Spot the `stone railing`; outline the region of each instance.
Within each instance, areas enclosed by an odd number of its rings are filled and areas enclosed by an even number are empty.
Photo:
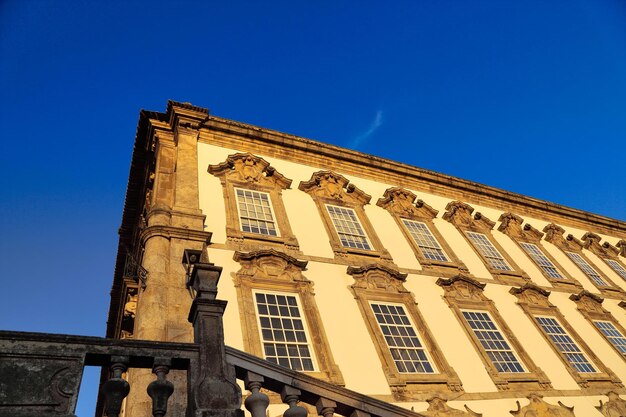
[[[122,377],[128,368],[151,368],[156,379],[148,385],[147,393],[152,399],[152,416],[159,417],[166,416],[168,399],[176,388],[166,377],[170,370],[188,371],[186,388],[187,404],[186,417],[243,417],[241,390],[236,380],[241,380],[250,392],[245,401],[245,406],[254,417],[265,417],[270,399],[261,389],[278,394],[287,407],[283,417],[306,417],[308,412],[299,402],[314,406],[320,416],[331,417],[336,414],[348,417],[414,417],[423,415],[296,372],[224,345],[222,316],[227,302],[216,299],[217,289],[221,268],[209,263],[194,263],[189,282],[194,298],[189,316],[194,329],[194,343],[187,344],[137,340],[123,340],[53,334],[0,331],[0,417],[73,417],[84,366],[97,366],[109,368],[109,378],[100,385],[102,409],[96,411],[96,415],[118,416],[124,399],[128,394],[130,386]]]

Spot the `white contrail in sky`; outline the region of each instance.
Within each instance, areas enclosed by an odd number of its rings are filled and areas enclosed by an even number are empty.
[[[360,134],[353,138],[349,146],[350,148],[355,149],[363,142],[373,135],[376,130],[382,125],[383,121],[383,110],[378,110],[375,115],[375,116],[368,129],[364,132]]]

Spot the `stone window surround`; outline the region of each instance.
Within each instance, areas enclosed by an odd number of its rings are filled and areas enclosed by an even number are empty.
[[[575,302],[577,306],[577,310],[589,321],[591,325],[607,342],[624,361],[626,361],[626,355],[618,350],[616,347],[595,324],[594,321],[602,321],[609,322],[624,336],[626,336],[626,330],[614,317],[610,312],[602,307],[604,299],[597,295],[584,290],[579,293],[570,295],[569,299]]]
[[[238,250],[249,250],[261,247],[274,246],[279,249],[298,253],[299,247],[298,242],[291,229],[282,198],[282,190],[289,189],[292,182],[277,171],[266,161],[262,158],[248,153],[237,153],[228,156],[225,162],[215,165],[209,165],[208,172],[220,179],[222,185],[225,203],[227,244]],[[278,236],[273,236],[242,231],[241,222],[239,217],[238,200],[235,192],[236,188],[267,193],[269,195],[275,224],[278,230]]]
[[[602,271],[597,268],[593,268],[608,286],[599,286],[572,260],[567,255],[567,251],[580,255],[592,268],[595,264],[585,255],[583,250],[584,246],[583,242],[577,239],[571,233],[564,237],[565,230],[561,227],[553,223],[545,226],[543,230],[545,233],[544,240],[556,246],[563,252],[570,263],[593,285],[605,296],[616,297],[622,298],[626,293],[620,288],[614,284],[612,280],[607,277]]]
[[[517,265],[509,254],[504,249],[492,235],[492,231],[495,223],[477,211],[472,218],[474,208],[467,204],[460,201],[452,201],[447,204],[443,219],[448,221],[454,225],[480,259],[496,281],[504,284],[515,285],[522,285],[530,280],[526,273]],[[483,234],[496,249],[512,269],[511,271],[496,269],[491,266],[489,262],[480,252],[466,234],[467,231]]]
[[[354,284],[350,287],[366,325],[380,359],[383,370],[394,396],[397,400],[424,399],[426,395],[434,390],[453,392],[463,392],[462,384],[458,376],[446,360],[440,348],[436,342],[424,318],[421,314],[413,296],[404,286],[407,275],[380,264],[371,264],[363,267],[348,267],[347,273],[354,278]],[[375,316],[370,306],[370,302],[401,304],[412,321],[429,358],[437,373],[402,373],[397,370],[396,366]]]
[[[612,266],[608,264],[607,260],[611,260],[616,262],[624,268],[626,269],[626,264],[621,260],[619,255],[620,251],[620,248],[613,246],[606,241],[602,244],[600,244],[601,237],[595,233],[587,232],[582,237],[583,247],[598,256],[609,268],[613,272],[622,280],[626,281],[626,278],[619,275]]]
[[[507,212],[502,214],[499,219],[501,223],[498,230],[511,238],[524,254],[532,261],[547,280],[555,287],[565,289],[582,290],[582,285],[567,273],[563,267],[559,263],[541,244],[541,239],[545,234],[527,223],[522,227],[524,220],[519,216],[515,214]],[[564,279],[559,279],[548,275],[543,269],[524,249],[521,245],[522,242],[536,245],[564,277]]]
[[[544,373],[532,360],[499,313],[493,301],[486,297],[483,292],[486,285],[464,275],[458,275],[449,279],[439,278],[436,283],[444,289],[444,298],[449,306],[454,311],[455,316],[482,360],[487,372],[499,390],[527,392],[529,390],[548,390],[552,388],[550,381]],[[468,310],[488,312],[495,324],[510,344],[527,372],[523,373],[504,373],[498,372],[467,322],[463,317],[462,310]]]
[[[385,261],[392,262],[391,256],[383,246],[365,212],[364,205],[370,202],[371,196],[359,189],[347,179],[341,175],[330,171],[318,171],[313,173],[309,181],[302,181],[298,188],[311,196],[317,207],[328,236],[336,260],[342,260],[348,264],[361,264],[374,261],[378,258]],[[353,209],[372,247],[371,251],[343,246],[326,206],[327,205],[342,207]]]
[[[533,284],[529,283],[521,287],[517,288],[511,288],[510,293],[516,296],[518,299],[517,303],[532,322],[538,331],[550,346],[563,363],[571,376],[582,388],[613,388],[622,386],[621,382],[613,372],[605,366],[574,329],[568,322],[556,306],[551,303],[548,298],[551,292],[541,288]],[[591,361],[597,372],[593,373],[583,373],[576,371],[554,344],[535,319],[536,316],[549,317],[555,318],[563,328],[578,346],[582,353]]]
[[[314,296],[313,283],[301,273],[306,269],[307,261],[300,261],[288,255],[273,249],[245,253],[236,251],[233,259],[241,264],[241,269],[232,275],[236,290],[243,336],[244,350],[262,358],[264,358],[263,343],[261,339],[254,295],[254,291],[260,292],[264,291],[297,294],[299,299],[302,314],[308,327],[309,345],[313,349],[317,372],[305,372],[311,376],[343,386],[344,382],[342,375],[334,360]]]
[[[468,269],[456,255],[443,236],[434,224],[433,220],[439,212],[421,200],[416,201],[417,196],[410,191],[399,187],[393,187],[386,190],[383,197],[377,201],[377,205],[387,210],[394,219],[400,229],[408,242],[418,261],[426,273],[438,276],[450,277],[460,272],[469,273]],[[424,256],[421,249],[415,241],[403,223],[403,219],[416,221],[424,223],[427,227],[448,258],[448,262],[439,261],[428,259]]]

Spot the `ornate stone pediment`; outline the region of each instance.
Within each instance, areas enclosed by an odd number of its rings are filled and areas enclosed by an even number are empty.
[[[256,280],[291,282],[311,282],[301,274],[306,269],[307,261],[301,261],[276,250],[271,249],[245,253],[241,252],[235,252],[233,259],[241,264],[241,268],[235,275],[241,278],[246,277],[253,281]]]
[[[437,216],[438,211],[432,208],[432,207],[420,200],[415,201],[417,197],[415,194],[408,190],[398,187],[394,187],[386,190],[383,197],[378,200],[377,205],[401,217],[412,219],[417,218],[424,218],[431,219]]]
[[[447,400],[440,397],[436,396],[427,400],[429,406],[427,410],[419,414],[429,417],[481,417],[482,414],[474,412],[466,405],[464,405],[466,411],[462,411],[457,409],[452,408],[447,405]]]
[[[584,248],[589,250],[598,256],[611,259],[617,257],[619,253],[619,249],[613,246],[606,241],[602,244],[600,244],[601,238],[600,236],[592,232],[588,232],[583,235],[582,240]]]
[[[441,278],[437,280],[436,284],[442,287],[445,291],[445,296],[451,298],[459,300],[489,301],[486,298],[482,292],[486,285],[464,275],[458,275],[448,279]]]
[[[547,298],[552,293],[532,283],[528,283],[518,288],[513,287],[509,292],[518,298],[518,303],[532,306],[547,307],[554,307]]]
[[[540,231],[527,223],[522,228],[523,219],[519,216],[515,214],[507,212],[502,214],[499,219],[501,223],[498,230],[506,234],[513,239],[536,243],[540,241],[544,234]]]
[[[610,391],[605,395],[610,399],[604,404],[600,399],[600,405],[594,408],[599,410],[602,415],[606,417],[622,417],[626,416],[626,401],[620,398],[619,394],[614,391]]]
[[[290,187],[292,180],[286,178],[272,167],[269,163],[262,158],[248,153],[238,153],[229,156],[226,161],[216,165],[209,165],[208,172],[213,175],[223,178],[232,182],[263,185],[274,187],[278,186],[281,189],[286,189]]]
[[[519,401],[516,401],[518,409],[510,411],[511,415],[522,417],[576,417],[574,413],[574,407],[568,407],[559,401],[558,402],[558,406],[550,404],[544,401],[541,395],[537,394],[532,394],[527,397],[531,402],[527,405],[521,408]]]
[[[582,242],[574,237],[574,236],[569,233],[565,239],[563,235],[566,231],[561,227],[553,223],[544,226],[546,227],[542,230],[546,233],[545,240],[566,251],[572,251],[579,252],[582,250],[583,246]]]
[[[446,213],[444,213],[443,218],[460,228],[475,228],[487,232],[493,229],[495,223],[483,215],[479,212],[475,213],[473,217],[474,208],[467,204],[459,201],[452,201],[446,205]]]
[[[319,171],[314,173],[309,181],[300,183],[299,189],[308,193],[315,197],[324,198],[329,200],[344,201],[356,205],[361,205],[368,204],[372,197],[365,193],[349,182],[346,178],[339,174],[329,171]]]
[[[604,299],[597,295],[590,292],[586,290],[584,290],[579,293],[570,295],[569,299],[573,301],[577,304],[578,309],[590,313],[602,313],[600,314],[608,313],[602,306]]]
[[[397,271],[380,264],[372,264],[360,267],[348,267],[347,274],[352,275],[356,282],[350,288],[357,289],[355,288],[374,290],[382,290],[400,293],[408,293],[403,284],[406,280],[407,274],[401,273]]]
[[[619,241],[616,246],[619,248],[619,252],[621,256],[626,257],[626,240],[623,239]]]

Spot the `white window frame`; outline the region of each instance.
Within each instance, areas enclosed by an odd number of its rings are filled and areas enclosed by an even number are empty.
[[[261,341],[261,349],[263,354],[263,358],[267,360],[265,352],[264,343],[281,343],[276,341],[266,341],[263,336],[261,323],[256,296],[258,294],[262,294],[266,295],[269,294],[277,296],[281,295],[284,296],[291,296],[295,297],[297,307],[302,321],[305,334],[307,339],[306,344],[309,350],[313,367],[313,370],[301,370],[298,372],[319,372],[315,351],[311,340],[310,333],[306,317],[302,308],[299,294],[290,292],[282,292],[267,290],[261,290],[253,289],[252,293],[259,336],[259,340]],[[301,344],[303,343],[285,342],[285,344]],[[268,315],[266,316],[277,318],[281,316],[276,317]],[[290,366],[288,369],[292,369]]]
[[[339,206],[330,204],[325,204],[325,207],[336,234],[342,247],[348,250],[352,250],[373,251],[375,250],[360,219],[359,218],[357,212],[354,208],[350,207]],[[357,235],[345,233],[340,233],[338,229],[332,214],[329,208],[332,207],[337,209],[350,211],[352,212],[363,235]],[[356,236],[364,238],[369,248],[362,248],[347,246],[344,245],[342,241],[342,234],[348,236]]]
[[[608,320],[592,320],[594,325],[600,332],[615,348],[622,356],[626,356],[626,345],[623,345],[624,352],[615,342],[614,344],[614,339],[622,339],[626,341],[626,336],[616,327],[614,323]],[[611,336],[607,335],[604,331],[598,324],[599,323],[606,324],[610,325],[611,329],[609,330],[616,332],[619,336]]]
[[[421,221],[403,218],[400,218],[403,224],[416,245],[420,250],[422,254],[428,261],[443,262],[451,262],[450,258],[432,232],[426,223]],[[411,223],[418,224],[423,226],[427,232],[428,237],[436,244],[436,247],[427,246],[423,246],[419,243],[415,237],[411,228],[406,223]],[[444,260],[438,259],[433,259],[426,255],[423,248],[433,250],[439,250],[443,254]]]
[[[471,244],[476,250],[487,262],[492,269],[499,271],[514,271],[513,267],[509,263],[491,241],[489,237],[486,234],[470,230],[466,230],[465,233],[469,240]],[[484,254],[479,245],[472,239],[471,235],[476,235],[483,236],[491,249],[500,257],[498,258]],[[497,267],[492,264],[492,259],[495,259],[503,263],[509,269],[504,269]]]
[[[370,310],[378,326],[378,329],[385,340],[386,347],[396,367],[397,372],[404,375],[416,374],[431,375],[440,373],[437,368],[433,359],[424,342],[424,338],[413,321],[406,306],[402,303],[394,303],[382,301],[368,300]],[[429,364],[433,368],[432,372],[403,372],[399,370],[391,352],[392,347],[390,347],[386,339],[380,323],[373,308],[373,304],[380,305],[384,305],[398,307],[402,307],[405,314],[411,326],[417,337]],[[419,348],[411,348],[409,349],[419,350]]]
[[[553,279],[560,280],[564,280],[566,279],[564,275],[554,263],[549,259],[541,248],[536,244],[528,242],[518,242],[524,251],[535,263],[546,275]],[[549,267],[554,269],[559,276],[556,277],[552,276],[548,269],[544,268]],[[531,246],[539,253],[534,253],[529,250],[526,246]],[[548,264],[543,266],[542,262]]]
[[[575,252],[569,251],[564,251],[568,257],[578,268],[582,273],[596,285],[602,287],[611,287],[602,277],[598,271],[594,268],[583,258],[581,254]],[[588,267],[594,273],[596,277],[590,275],[590,272],[586,271],[584,266]]]
[[[577,373],[590,374],[600,373],[598,366],[594,362],[590,360],[586,352],[583,351],[576,340],[567,330],[559,320],[558,317],[551,315],[540,315],[534,314],[533,318],[540,329],[545,335],[549,341],[559,353],[560,356],[563,357],[565,362]],[[553,320],[557,323],[561,330],[571,341],[566,343],[573,343],[578,350],[578,352],[569,352],[561,350],[556,344],[549,333],[544,329],[543,325],[539,322],[538,318],[549,319]],[[574,353],[582,355],[590,366],[595,370],[591,372],[581,371],[576,368],[575,364],[570,361],[566,356],[567,353]]]
[[[467,327],[478,341],[481,349],[485,352],[487,357],[496,371],[497,372],[503,374],[523,374],[530,373],[526,365],[520,358],[512,343],[508,339],[492,315],[490,311],[486,310],[470,309],[460,309],[462,318],[467,326]],[[487,315],[501,337],[508,345],[511,353],[515,358],[517,362],[522,369],[522,372],[512,371],[507,372],[505,371],[498,371],[497,366],[489,356],[489,351],[498,352],[509,352],[504,350],[487,350],[483,345],[476,332],[477,330],[473,329],[465,315],[466,311],[468,313],[483,313]],[[490,331],[494,332],[491,328]]]
[[[239,187],[234,187],[234,191],[238,215],[239,225],[240,231],[251,234],[260,236],[264,236],[272,238],[281,236],[280,230],[271,198],[270,194],[267,192],[255,190],[248,189]],[[256,233],[251,231],[244,231],[243,229],[242,214],[241,214],[239,197],[237,193],[240,190],[245,193],[247,191],[253,193],[263,194],[267,196],[269,204],[270,212],[272,219],[271,223],[273,224],[277,234],[276,235],[260,233]],[[244,218],[259,221],[270,222],[263,219],[258,219],[247,216]]]

